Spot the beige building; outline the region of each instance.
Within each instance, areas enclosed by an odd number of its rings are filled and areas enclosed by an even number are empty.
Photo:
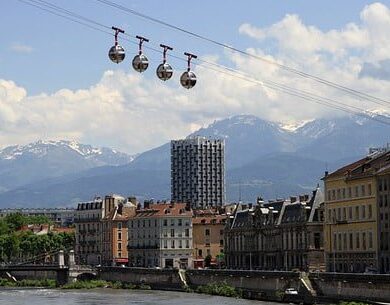
[[[376,152],[362,159],[341,168],[330,174],[326,174],[324,179],[326,199],[325,204],[326,221],[324,226],[325,240],[326,263],[328,271],[345,272],[389,272],[389,193],[390,151],[385,152]]]
[[[211,210],[194,210],[193,225],[193,251],[194,268],[205,267],[205,259],[207,256],[211,256],[211,265],[219,265],[224,263],[223,257],[224,243],[224,228],[226,224],[227,215],[220,215],[215,208]]]
[[[192,210],[188,204],[178,203],[159,203],[153,204],[149,203],[142,209],[137,210],[135,216],[131,218],[128,223],[128,247],[129,265],[138,267],[185,268],[192,266],[192,253],[193,249],[192,232]]]
[[[104,202],[105,216],[102,220],[102,265],[128,265],[128,253],[127,249],[128,243],[128,220],[135,215],[136,205],[135,198],[124,199],[124,197],[116,195],[110,195],[105,197]]]

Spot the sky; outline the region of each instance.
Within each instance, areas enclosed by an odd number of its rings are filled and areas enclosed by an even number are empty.
[[[130,153],[138,153],[186,135],[216,120],[239,114],[252,114],[266,120],[292,125],[317,118],[345,115],[343,112],[294,97],[278,91],[197,65],[192,66],[199,80],[192,90],[183,89],[179,83],[180,74],[186,69],[186,61],[167,56],[174,69],[174,77],[165,83],[155,77],[155,70],[161,59],[161,53],[148,49],[143,50],[150,60],[150,68],[144,73],[140,74],[131,69],[131,59],[137,52],[137,45],[119,37],[119,42],[126,50],[126,60],[118,65],[111,62],[106,55],[113,42],[112,36],[64,19],[17,0],[0,2],[1,17],[0,22],[0,148],[8,145],[29,143],[33,141],[66,139],[94,145],[111,147]],[[335,1],[303,1],[249,0],[242,2],[229,0],[185,2],[176,0],[164,1],[135,1],[111,0],[124,6],[250,53],[382,98],[388,98],[390,92],[390,1],[375,2],[355,0]],[[276,66],[221,47],[105,5],[96,0],[75,1],[65,0],[46,0],[46,1],[110,27],[119,26],[132,36],[141,35],[150,39],[149,47],[157,48],[161,42],[174,47],[172,54],[184,58],[183,52],[188,51],[198,55],[199,59],[224,65],[244,72],[259,80],[269,80],[338,100],[344,103],[373,111],[390,111],[388,104],[380,105],[356,99],[342,92],[286,72]]]

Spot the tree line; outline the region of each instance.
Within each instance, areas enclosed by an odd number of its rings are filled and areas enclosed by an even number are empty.
[[[20,213],[14,213],[6,216],[0,220],[0,262],[5,263],[10,262],[14,263],[21,262],[47,262],[53,260],[55,255],[54,254],[60,250],[73,249],[75,240],[75,237],[73,233],[62,232],[60,233],[49,232],[45,234],[38,235],[28,230],[21,230],[23,226],[32,224],[35,225],[47,225],[51,226],[52,222],[45,216],[27,216]]]

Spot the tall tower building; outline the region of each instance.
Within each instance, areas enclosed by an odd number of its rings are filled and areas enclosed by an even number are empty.
[[[210,139],[202,137],[195,137],[181,140],[175,140],[171,141],[171,197],[172,201],[177,202],[190,203],[193,209],[214,206],[222,206],[225,200],[225,182],[224,151],[225,143],[223,139]]]

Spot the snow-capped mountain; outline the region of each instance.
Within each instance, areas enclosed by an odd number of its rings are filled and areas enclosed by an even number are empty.
[[[250,115],[240,115],[217,121],[188,136],[200,136],[225,138],[226,144],[226,187],[228,200],[237,200],[239,184],[243,200],[253,201],[258,194],[270,199],[309,191],[316,186],[326,169],[330,171],[348,162],[364,156],[370,147],[384,146],[390,141],[390,126],[365,118],[350,116],[328,119],[313,120],[292,126],[285,126]],[[7,148],[0,151],[0,187],[7,191],[0,194],[0,206],[47,205],[62,205],[80,200],[88,200],[96,194],[102,195],[113,192],[128,195],[136,195],[142,198],[154,198],[165,199],[170,197],[170,147],[168,143],[139,155],[129,165],[117,166],[95,167],[104,164],[120,164],[116,159],[107,162],[107,156],[117,157],[115,150],[108,153],[103,150],[63,141],[62,144],[45,144],[41,141],[24,147]],[[132,156],[127,156],[129,162]],[[3,166],[7,163],[13,166]],[[42,182],[43,178],[50,178]]]
[[[24,145],[9,146],[0,150],[0,192],[15,187],[40,180],[52,177],[58,177],[63,175],[70,174],[100,166],[117,166],[129,163],[133,161],[135,157],[109,148],[99,148],[71,141],[39,141]]]
[[[20,145],[10,146],[0,150],[0,160],[16,160],[28,156],[34,156],[37,158],[43,158],[55,150],[60,149],[68,150],[74,152],[88,160],[90,160],[96,163],[96,165],[120,165],[132,162],[136,156],[129,155],[125,153],[119,152],[113,149],[104,147],[99,148],[84,144],[79,143],[75,141],[68,141],[64,140],[56,141],[47,141],[39,140],[39,141],[25,145]]]

